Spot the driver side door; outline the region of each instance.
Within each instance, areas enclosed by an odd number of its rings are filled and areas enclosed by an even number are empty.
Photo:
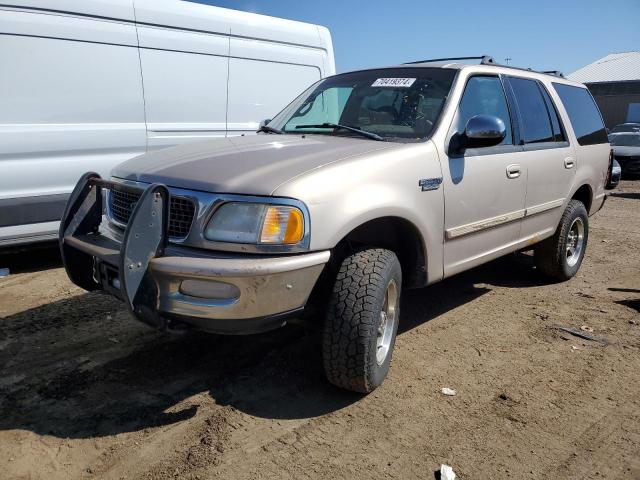
[[[517,137],[517,123],[512,120],[505,88],[499,75],[482,75],[469,76],[445,145],[446,154],[442,165],[445,205],[444,260],[444,277],[450,276],[490,260],[510,251],[517,242],[525,206],[527,174],[525,165],[518,160],[522,147],[515,144]],[[506,136],[498,146],[479,148],[468,148],[462,153],[452,153],[449,148],[450,138],[455,134],[464,132],[467,121],[472,117],[479,114],[495,116],[503,120],[506,128]]]

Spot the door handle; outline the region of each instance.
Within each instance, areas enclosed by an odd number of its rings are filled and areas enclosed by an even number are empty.
[[[509,179],[513,179],[518,178],[521,174],[521,166],[517,164],[511,164],[506,167],[506,174]]]
[[[574,159],[575,158],[569,157],[568,157],[564,159],[564,165],[566,169],[570,169],[574,167],[575,164]]]

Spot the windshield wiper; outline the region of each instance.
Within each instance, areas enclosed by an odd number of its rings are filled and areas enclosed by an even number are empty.
[[[363,136],[374,140],[381,141],[385,141],[385,139],[379,135],[375,133],[366,131],[358,128],[352,127],[345,125],[333,123],[323,123],[321,124],[297,125],[295,129],[302,128],[327,128],[342,129],[357,133]]]
[[[285,133],[281,130],[267,125],[261,125],[257,131],[255,132],[257,133],[261,132],[279,134],[283,134]]]

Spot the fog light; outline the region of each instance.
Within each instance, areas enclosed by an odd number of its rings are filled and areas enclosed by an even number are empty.
[[[240,290],[234,285],[227,283],[215,281],[197,280],[185,280],[181,282],[180,288],[180,292],[185,295],[199,298],[208,299],[230,300],[237,299],[240,295]]]

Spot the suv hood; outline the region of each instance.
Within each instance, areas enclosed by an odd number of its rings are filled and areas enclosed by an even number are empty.
[[[113,169],[112,177],[148,183],[158,182],[174,187],[220,193],[232,193],[262,195],[270,195],[281,184],[312,169],[347,158],[385,149],[400,147],[404,144],[380,142],[364,139],[324,135],[260,134],[248,136],[222,138],[181,145],[148,153],[124,162]]]

